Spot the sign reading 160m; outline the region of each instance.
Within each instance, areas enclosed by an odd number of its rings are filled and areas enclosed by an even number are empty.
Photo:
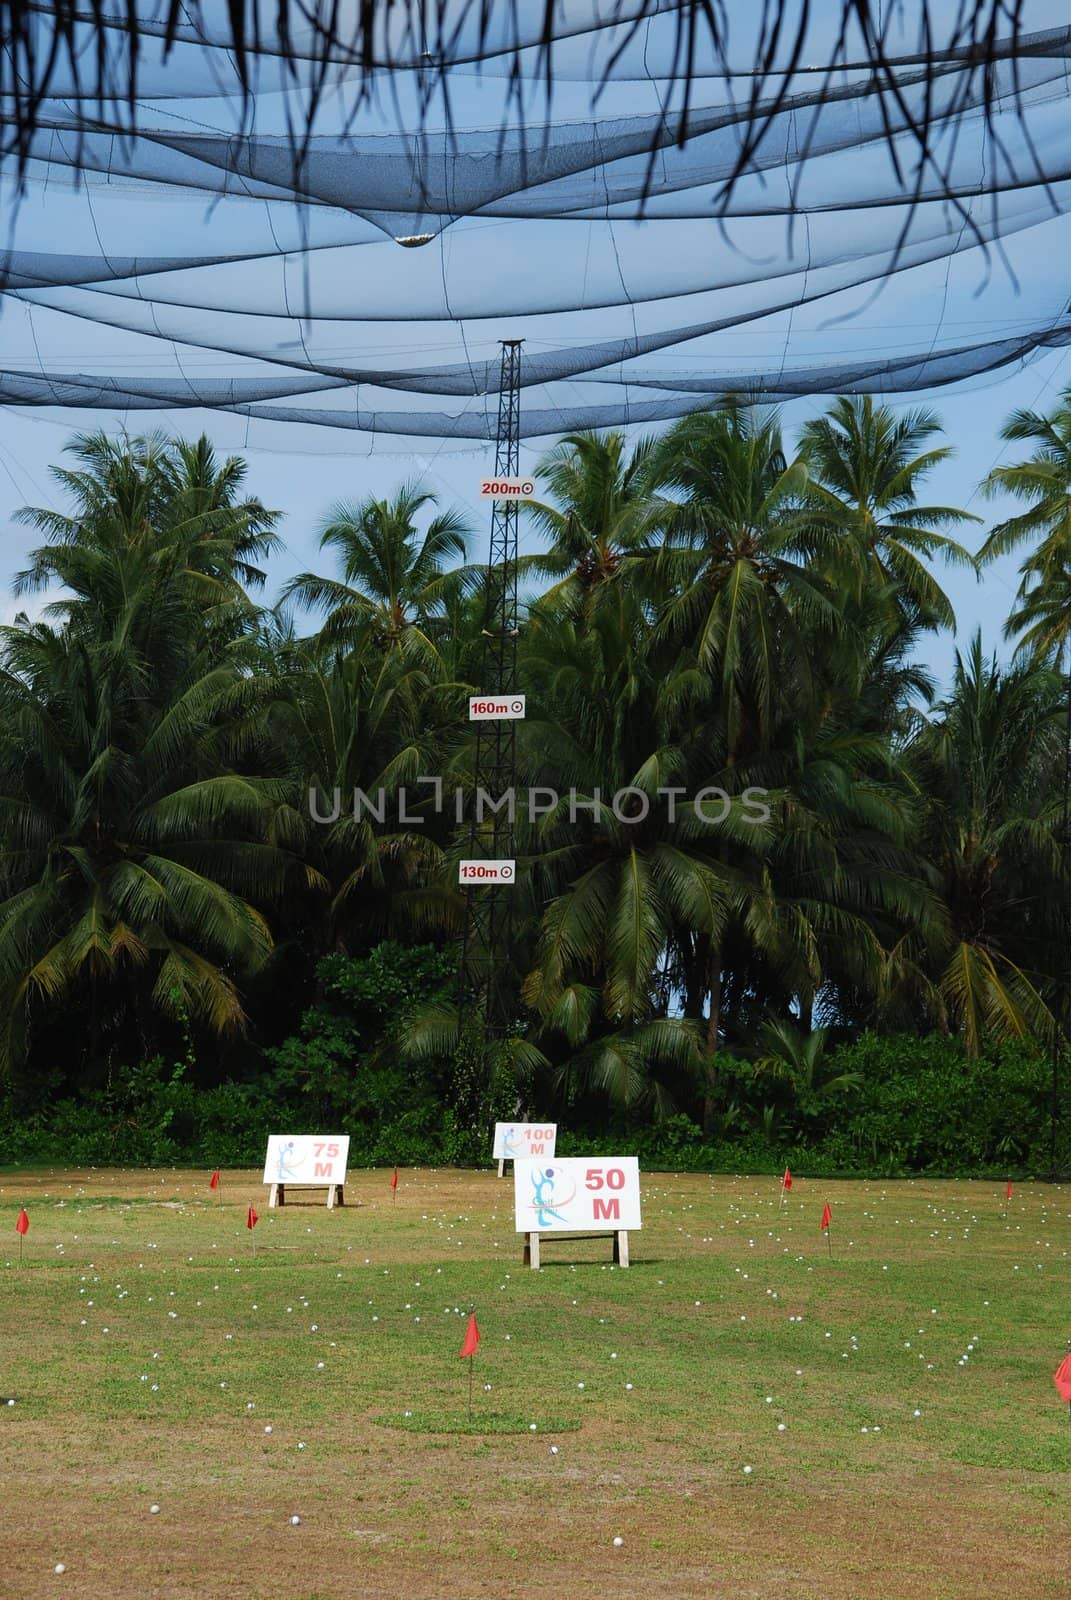
[[[639,1172],[637,1157],[585,1158],[517,1159],[514,1166],[515,1202],[515,1227],[518,1232],[635,1230],[641,1227]]]

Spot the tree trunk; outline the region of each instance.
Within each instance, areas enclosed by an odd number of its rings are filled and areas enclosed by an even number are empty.
[[[707,1063],[707,1087],[703,1105],[703,1129],[705,1136],[710,1133],[714,1116],[714,1096],[716,1088],[716,1081],[713,1058],[717,1054],[721,1004],[721,945],[713,944],[709,952],[706,975],[709,994],[709,1006],[706,1035]]]

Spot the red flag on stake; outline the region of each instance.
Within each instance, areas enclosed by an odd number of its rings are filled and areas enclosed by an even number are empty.
[[[473,1312],[469,1319],[463,1344],[459,1354],[461,1359],[473,1356],[477,1350],[480,1339],[480,1335],[475,1315]]]
[[[831,1210],[827,1201],[824,1206],[821,1218],[821,1228],[823,1231],[828,1230],[831,1220]]]
[[[398,1186],[398,1169],[394,1167],[390,1185],[392,1192],[392,1200],[396,1198],[396,1194]]]
[[[1006,1200],[1010,1200],[1013,1196],[1013,1186],[1011,1180],[1009,1179],[1006,1184]]]
[[[469,1358],[468,1375],[468,1409],[470,1420],[472,1413],[472,1404],[473,1364],[471,1359],[475,1354],[479,1345],[480,1335],[474,1311],[470,1315],[462,1347],[458,1354],[461,1359]]]
[[[247,1227],[250,1231],[254,1228],[259,1220],[259,1216],[254,1206],[250,1203],[247,1213]]]
[[[779,1199],[779,1210],[783,1202],[785,1193],[792,1189],[792,1176],[788,1167],[786,1166],[782,1181]]]
[[[220,1184],[220,1172],[218,1168],[214,1170],[210,1179],[209,1186],[211,1190],[215,1190],[219,1188]]]
[[[28,1231],[30,1226],[28,1214],[24,1208],[21,1208],[15,1225],[19,1238],[19,1259],[21,1267],[23,1257],[23,1249],[24,1237]]]
[[[1054,1382],[1063,1400],[1071,1406],[1071,1353],[1069,1353],[1061,1363],[1054,1375]]]

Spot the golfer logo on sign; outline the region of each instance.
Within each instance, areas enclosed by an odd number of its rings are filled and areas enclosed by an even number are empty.
[[[276,1182],[283,1183],[289,1179],[294,1181],[300,1162],[300,1158],[294,1158],[295,1142],[291,1139],[286,1145],[278,1147]],[[294,1165],[289,1164],[290,1160],[294,1160]]]
[[[569,1219],[561,1214],[561,1209],[570,1205],[576,1195],[575,1184],[567,1195],[556,1192],[555,1172],[553,1168],[543,1169],[536,1169],[531,1175],[533,1190],[532,1209],[536,1214],[536,1222],[538,1227],[550,1227],[552,1219],[567,1224]]]
[[[510,1127],[505,1131],[503,1146],[503,1160],[516,1160],[517,1150],[517,1128]]]

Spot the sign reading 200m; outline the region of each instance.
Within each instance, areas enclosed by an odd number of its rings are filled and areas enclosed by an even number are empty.
[[[637,1157],[576,1157],[548,1159],[517,1159],[514,1166],[515,1202],[515,1227],[517,1232],[551,1232],[635,1230],[641,1228],[640,1189]]]

